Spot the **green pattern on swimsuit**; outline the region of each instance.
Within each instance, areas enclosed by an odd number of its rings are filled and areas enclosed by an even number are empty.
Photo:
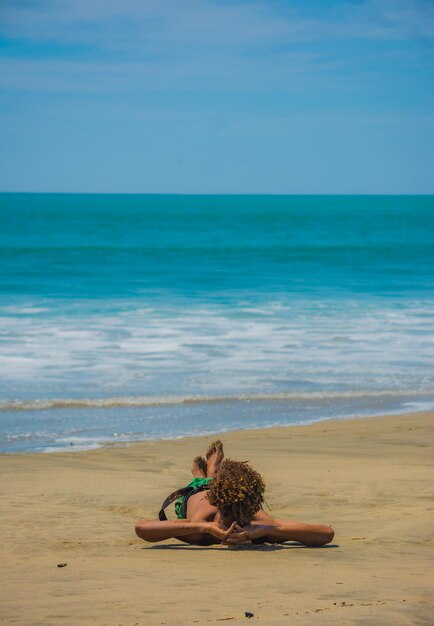
[[[184,510],[184,501],[190,496],[182,496],[176,500],[175,505],[175,512],[178,519],[185,519]],[[186,486],[196,490],[199,486],[200,487],[208,485],[213,479],[212,477],[206,478],[196,477]]]

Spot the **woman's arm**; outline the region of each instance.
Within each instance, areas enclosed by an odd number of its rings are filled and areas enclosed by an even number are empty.
[[[227,540],[228,543],[238,543],[242,540],[253,540],[261,538],[268,543],[282,543],[286,541],[296,541],[304,544],[308,546],[321,546],[331,542],[334,536],[334,532],[331,526],[320,524],[309,524],[298,522],[279,520],[274,520],[270,517],[267,523],[257,522],[253,522],[252,525],[243,528],[236,526],[235,530]]]
[[[150,521],[146,520],[140,520],[136,523],[135,530],[136,534],[142,539],[149,542],[157,542],[172,538],[178,538],[182,539],[194,535],[195,540],[191,543],[201,543],[201,535],[207,534],[213,536],[221,541],[225,541],[235,528],[235,523],[228,529],[223,529],[214,522],[200,521],[191,521],[186,519],[184,520]]]

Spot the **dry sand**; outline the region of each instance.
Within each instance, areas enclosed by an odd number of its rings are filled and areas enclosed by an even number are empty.
[[[277,624],[434,624],[433,577],[433,414],[426,413],[318,423],[314,425],[230,433],[223,436],[227,456],[248,461],[265,476],[267,487],[267,500],[273,515],[305,521],[332,523],[336,532],[334,544],[323,548],[308,548],[294,544],[234,548],[186,546],[172,539],[161,544],[145,544],[133,535],[136,517],[155,518],[161,501],[168,493],[188,482],[192,456],[204,451],[211,437],[140,443],[126,447],[111,447],[84,453],[1,456],[2,485],[2,623],[26,625],[166,625],[238,623]],[[244,616],[247,610],[255,615],[250,620]]]

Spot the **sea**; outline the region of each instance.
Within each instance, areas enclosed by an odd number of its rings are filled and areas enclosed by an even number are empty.
[[[0,453],[75,451],[135,441],[315,422],[321,420],[434,409],[434,196],[323,196],[16,194],[0,194]]]

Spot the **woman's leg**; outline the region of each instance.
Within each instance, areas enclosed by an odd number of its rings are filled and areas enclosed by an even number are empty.
[[[207,463],[204,457],[198,456],[193,459],[192,469],[191,467],[191,472],[194,477],[207,478]]]
[[[223,444],[219,439],[210,445],[206,454],[207,464],[207,477],[215,477],[219,471],[224,458]]]
[[[202,456],[196,456],[193,460],[191,471],[193,477],[198,477],[203,478],[210,477],[215,477],[220,469],[224,456],[223,445],[220,440],[215,440],[209,447],[206,453],[206,459]]]

